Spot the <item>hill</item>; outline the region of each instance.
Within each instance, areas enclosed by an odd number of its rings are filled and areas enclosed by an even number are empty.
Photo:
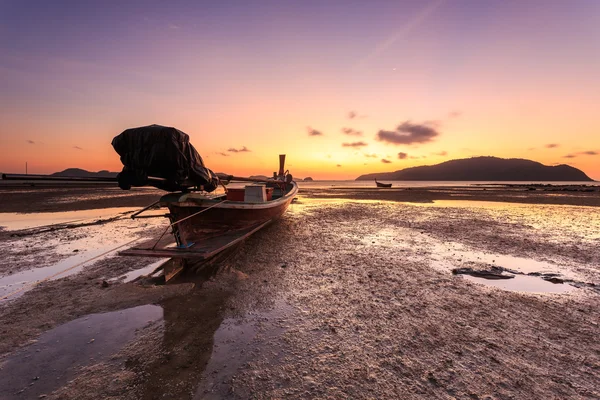
[[[118,172],[111,172],[104,170],[97,172],[92,172],[85,170],[77,168],[69,168],[63,171],[54,173],[49,176],[64,177],[100,177],[105,178],[109,177],[111,178],[117,176]]]
[[[473,158],[453,160],[434,165],[414,167],[387,173],[372,173],[359,176],[356,180],[372,180],[376,178],[380,180],[395,180],[454,181],[594,181],[582,171],[568,165],[547,166],[534,161],[523,159],[506,159],[494,157],[473,157]]]

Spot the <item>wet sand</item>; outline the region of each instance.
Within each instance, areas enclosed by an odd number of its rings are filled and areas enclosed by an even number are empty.
[[[199,272],[181,277],[175,284],[162,285],[158,278],[126,283],[120,277],[156,260],[108,256],[85,265],[74,274],[46,282],[0,304],[0,398],[98,399],[341,398],[476,398],[487,399],[530,398],[600,398],[600,295],[595,285],[600,284],[600,212],[597,192],[573,192],[568,195],[511,188],[499,189],[491,203],[489,193],[458,188],[407,190],[305,190],[282,219],[261,231]],[[126,218],[95,225],[17,236],[14,230],[0,231],[0,268],[0,279],[33,267],[52,266],[73,256],[70,244],[106,241],[106,248],[162,230],[159,222],[147,222],[143,230]],[[0,193],[0,212],[15,211],[5,200],[27,202],[28,210],[72,210],[89,207],[145,206],[153,201],[146,192],[113,199],[110,193],[84,191],[76,195],[65,189],[62,193]],[[532,274],[523,291],[505,290],[451,273],[453,268],[489,269],[492,264],[523,273],[553,273],[570,283],[551,284]],[[70,363],[53,363],[48,341],[58,337],[68,358]],[[122,325],[122,336],[112,336],[93,324],[99,317]],[[160,306],[163,316],[139,314],[140,306]],[[11,368],[41,359],[48,369]],[[68,324],[88,325],[90,333],[77,336]],[[546,293],[546,284],[570,288],[562,293]],[[116,320],[118,314],[99,314],[120,311],[141,317]],[[98,345],[98,350],[80,350]]]

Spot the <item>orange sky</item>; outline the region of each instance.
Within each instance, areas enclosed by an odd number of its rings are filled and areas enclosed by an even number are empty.
[[[32,11],[15,4],[0,6],[0,77],[0,172],[22,173],[27,161],[30,173],[50,173],[70,167],[117,171],[122,167],[109,142],[125,128],[154,124],[174,126],[187,133],[211,170],[239,175],[268,174],[277,169],[277,154],[287,153],[287,166],[295,176],[322,179],[353,179],[364,173],[389,171],[480,155],[525,158],[551,165],[565,163],[581,169],[591,177],[600,180],[600,2],[508,2],[435,1],[393,5],[384,1],[377,7],[347,3],[286,5],[268,2],[252,8],[217,6],[207,9],[191,4],[186,8],[134,7],[116,10],[80,6]],[[403,143],[380,140],[382,130]],[[362,134],[345,134],[343,127]],[[403,122],[412,128],[396,130]],[[227,151],[246,147],[250,152]],[[308,135],[314,129],[322,135]]]

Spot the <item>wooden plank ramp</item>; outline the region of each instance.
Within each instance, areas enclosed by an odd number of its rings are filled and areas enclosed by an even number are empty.
[[[170,236],[163,237],[157,244],[157,238],[144,242],[126,250],[119,252],[119,255],[126,256],[160,257],[183,258],[192,258],[198,260],[207,259],[232,246],[242,241],[271,222],[269,219],[268,221],[255,224],[243,229],[227,232],[221,235],[205,238],[199,240],[189,247],[185,248],[178,248],[174,238]]]

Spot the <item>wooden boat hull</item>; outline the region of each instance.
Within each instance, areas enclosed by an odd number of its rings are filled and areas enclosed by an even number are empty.
[[[387,184],[382,183],[378,182],[376,182],[377,187],[382,188],[391,188],[392,186],[392,184],[391,183]]]
[[[221,197],[211,199],[191,193],[187,194],[171,194],[162,197],[160,204],[169,209],[169,218],[173,231],[173,236],[146,242],[120,253],[124,255],[168,257],[207,259],[241,241],[283,215],[295,197],[298,191],[296,183],[292,182],[287,184],[286,190],[284,195],[271,201],[260,203],[252,203],[228,201]]]
[[[235,230],[240,230],[277,219],[284,214],[297,193],[297,186],[293,182],[293,188],[284,196],[278,199],[263,203],[252,203],[224,201],[218,199],[208,201],[204,200],[198,201],[192,197],[188,197],[177,202],[168,201],[165,205],[169,210],[171,222],[182,221],[174,226],[174,234],[178,239],[178,245],[182,247],[187,246],[191,243],[212,236],[226,233]]]

